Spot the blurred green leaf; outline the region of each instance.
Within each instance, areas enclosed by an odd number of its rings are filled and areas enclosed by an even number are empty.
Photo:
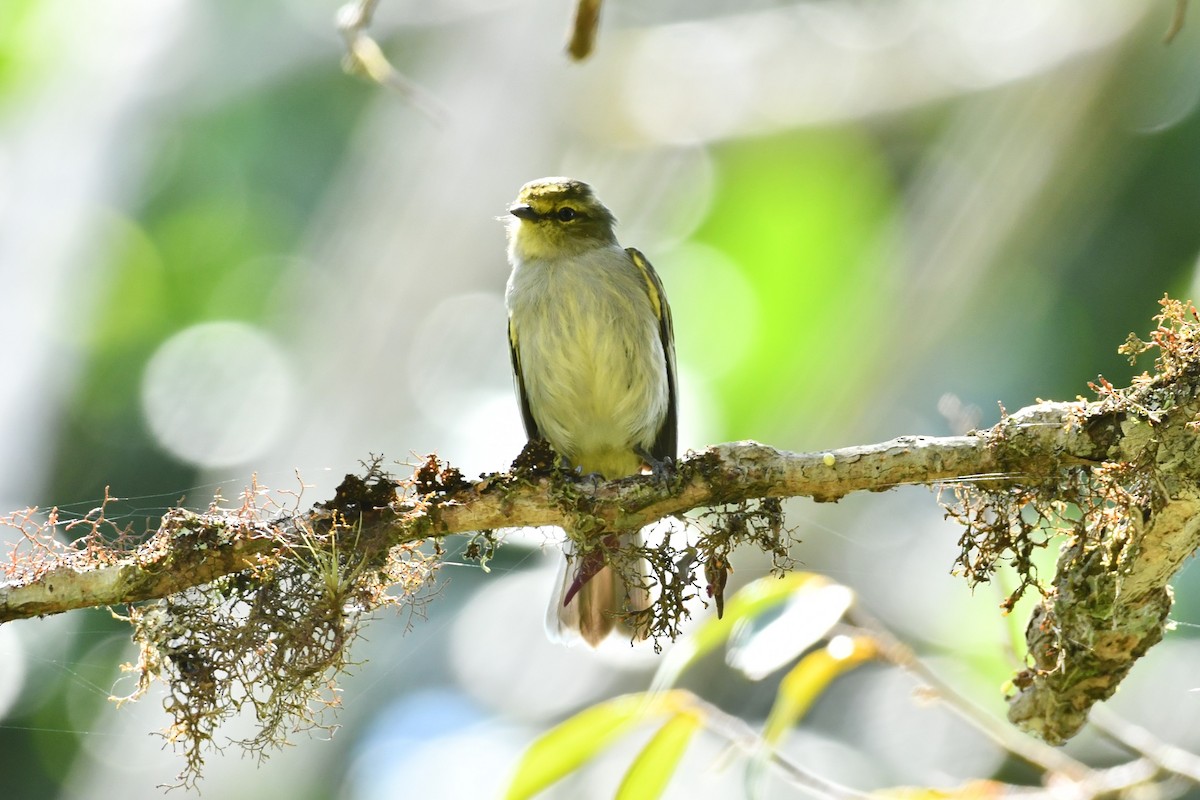
[[[735,594],[727,603],[723,617],[711,617],[693,633],[675,644],[663,659],[652,683],[652,691],[662,691],[672,685],[689,666],[727,641],[739,622],[753,619],[779,605],[795,593],[805,588],[833,585],[825,576],[807,572],[793,572],[781,577],[765,577],[749,583]]]
[[[756,630],[743,627],[748,633],[735,636],[727,657],[727,663],[751,680],[760,680],[792,661],[827,635],[832,627],[838,623],[854,601],[854,592],[847,587],[837,584],[821,584],[810,581],[789,597],[781,614]]]
[[[878,327],[887,317],[872,311],[889,294],[878,286],[885,259],[874,257],[897,199],[893,181],[876,145],[860,131],[844,128],[728,143],[714,151],[721,180],[710,214],[694,239],[715,247],[738,264],[757,294],[759,336],[740,367],[716,382],[727,416],[727,436],[750,430],[764,437],[829,399],[810,387],[832,385],[848,392],[871,375],[872,360],[863,353],[874,353]],[[723,325],[740,325],[738,320],[728,319]],[[681,313],[680,330],[687,330]]]
[[[809,710],[814,702],[833,680],[867,660],[874,657],[877,651],[873,640],[865,637],[853,638],[840,637],[825,648],[805,656],[781,681],[775,702],[764,727],[763,740],[772,745],[777,744],[785,733]]]
[[[874,656],[877,651],[873,640],[865,637],[838,636],[823,649],[805,656],[782,679],[762,733],[762,743],[748,766],[746,774],[747,792],[750,796],[758,796],[765,775],[768,759],[785,734],[806,714],[815,701],[836,678]]]
[[[97,235],[98,247],[116,267],[111,270],[109,280],[101,287],[105,295],[99,304],[94,296],[75,296],[71,301],[80,305],[97,304],[101,310],[92,329],[83,329],[98,356],[128,348],[145,348],[149,342],[161,337],[172,325],[166,302],[167,288],[161,254],[143,227],[134,220],[115,211],[102,215]],[[90,285],[82,288],[90,292],[96,289]]]
[[[519,800],[534,796],[589,761],[632,727],[640,718],[678,711],[688,705],[688,694],[684,692],[667,692],[654,694],[634,694],[617,697],[584,710],[542,735],[525,752],[505,795],[508,800]]]
[[[283,262],[262,257],[285,250],[290,231],[280,224],[275,210],[262,203],[266,199],[254,194],[249,202],[232,202],[219,197],[206,198],[182,206],[160,220],[153,232],[159,243],[170,280],[172,311],[177,322],[192,323],[206,319],[235,318],[256,322],[261,316]]]
[[[675,714],[661,727],[642,750],[629,768],[617,792],[617,800],[649,800],[660,797],[668,784],[693,736],[703,726],[703,717],[697,710],[687,709]]]
[[[37,79],[41,67],[52,62],[55,54],[45,44],[29,34],[39,26],[38,11],[45,6],[37,0],[5,0],[0,6],[0,98],[17,86]]]

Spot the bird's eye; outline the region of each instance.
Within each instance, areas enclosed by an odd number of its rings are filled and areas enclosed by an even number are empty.
[[[566,222],[570,221],[578,216],[576,210],[570,207],[563,207],[557,211],[557,217],[559,221]]]

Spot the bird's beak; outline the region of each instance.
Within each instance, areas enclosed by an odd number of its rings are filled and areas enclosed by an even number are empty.
[[[520,219],[533,221],[539,218],[538,213],[529,204],[519,204],[511,206],[508,210],[510,214]]]

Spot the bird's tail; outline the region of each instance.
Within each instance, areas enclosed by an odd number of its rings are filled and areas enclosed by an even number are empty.
[[[647,608],[650,600],[645,584],[646,567],[640,562],[634,562],[635,571],[628,582],[612,564],[605,563],[602,551],[597,549],[581,559],[568,539],[565,549],[566,557],[561,564],[557,590],[552,597],[546,620],[547,631],[551,639],[570,644],[581,639],[594,648],[617,627],[627,634],[643,638],[645,633],[640,633],[621,623],[629,612]],[[621,535],[621,549],[642,546],[641,533]]]

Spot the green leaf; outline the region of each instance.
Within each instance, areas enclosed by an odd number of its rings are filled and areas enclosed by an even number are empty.
[[[761,744],[750,763],[746,774],[747,792],[748,796],[759,796],[764,779],[768,758],[784,735],[811,707],[815,701],[834,679],[876,655],[877,649],[873,639],[866,637],[837,636],[826,647],[804,657],[785,675],[780,684],[775,701],[763,729]]]
[[[772,577],[761,578],[746,585],[727,602],[722,618],[710,617],[702,626],[672,647],[662,661],[651,687],[652,692],[662,691],[673,685],[682,672],[705,655],[725,643],[739,622],[751,620],[772,609],[806,587],[815,588],[834,584],[823,576],[806,572],[792,572],[780,578]]]
[[[505,796],[509,800],[521,800],[535,795],[588,762],[622,735],[643,716],[677,712],[688,704],[686,692],[667,692],[658,694],[632,694],[611,699],[584,710],[542,735],[524,753]]]
[[[854,602],[854,592],[841,584],[810,582],[789,597],[780,615],[756,630],[750,631],[748,626],[733,637],[726,660],[728,664],[751,680],[760,680],[791,662],[819,641],[825,638]]]
[[[616,800],[650,800],[661,796],[674,773],[687,747],[696,731],[702,727],[703,715],[692,708],[677,713],[664,724],[641,751],[628,770],[617,792]]]
[[[777,695],[763,731],[763,739],[773,746],[809,710],[816,699],[834,679],[865,661],[874,657],[877,651],[874,641],[866,637],[853,638],[842,636],[834,639],[826,648],[812,653],[800,660],[781,681]]]

